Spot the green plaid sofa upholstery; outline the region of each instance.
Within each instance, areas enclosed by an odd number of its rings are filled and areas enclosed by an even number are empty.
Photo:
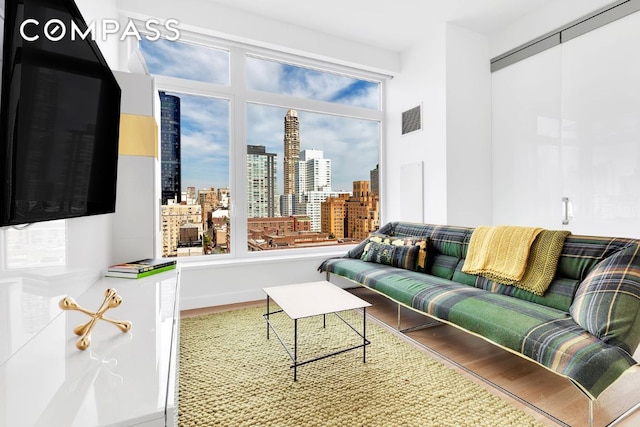
[[[349,251],[344,257],[325,260],[319,269],[327,273],[342,276],[378,292],[401,304],[439,320],[472,332],[501,347],[536,362],[552,371],[569,379],[593,401],[626,371],[638,363],[632,357],[640,341],[640,241],[632,239],[571,235],[566,238],[553,281],[542,297],[513,286],[498,284],[479,276],[465,274],[462,270],[473,228],[399,222],[391,222],[380,228],[375,234],[400,238],[424,238],[427,242],[427,263],[425,272],[360,260],[366,241]]]

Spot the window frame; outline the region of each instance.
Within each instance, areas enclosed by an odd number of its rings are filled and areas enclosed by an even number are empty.
[[[354,245],[325,246],[302,248],[280,249],[276,251],[248,251],[247,246],[247,225],[248,219],[246,154],[247,150],[247,105],[251,103],[287,109],[292,109],[379,122],[378,166],[384,171],[385,136],[386,132],[385,116],[386,84],[388,76],[347,66],[302,56],[186,31],[182,31],[180,41],[188,43],[227,50],[229,54],[229,86],[158,75],[153,75],[155,82],[155,90],[224,99],[230,101],[229,134],[230,158],[229,171],[229,186],[231,197],[229,210],[231,229],[231,252],[227,254],[206,255],[180,258],[180,262],[195,263],[214,263],[218,261],[228,262],[234,260],[276,258],[298,258],[319,255],[344,253]],[[324,72],[335,73],[378,83],[380,90],[379,108],[375,109],[303,98],[287,95],[248,89],[246,79],[247,66],[246,61],[247,56],[313,69]],[[381,178],[380,183],[379,203],[380,223],[384,223],[384,184]]]

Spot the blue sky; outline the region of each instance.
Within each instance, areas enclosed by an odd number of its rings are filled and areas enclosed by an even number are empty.
[[[230,100],[209,97],[189,95],[166,91],[181,98],[182,188],[189,186],[200,188],[229,186],[230,118]],[[377,122],[297,110],[300,119],[301,149],[324,150],[324,157],[332,160],[332,190],[351,191],[353,180],[369,180],[369,171],[378,165],[379,126]],[[379,96],[378,84],[333,73],[319,71],[248,56],[246,77],[248,89],[295,96],[368,108],[378,108]],[[150,73],[225,85],[229,82],[228,52],[187,44],[163,41],[151,42],[142,40],[141,49]],[[267,151],[278,154],[278,187],[282,190],[282,161],[284,126],[284,117],[289,107],[248,103],[247,108],[247,144],[266,146]]]

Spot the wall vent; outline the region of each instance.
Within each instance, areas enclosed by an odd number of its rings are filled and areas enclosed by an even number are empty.
[[[420,105],[405,111],[402,114],[402,135],[417,131],[422,129],[422,122],[421,107]]]

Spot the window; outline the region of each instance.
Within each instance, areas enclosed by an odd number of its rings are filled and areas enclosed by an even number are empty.
[[[250,47],[216,42],[206,46],[194,43],[142,40],[141,51],[150,72],[155,75],[162,107],[161,139],[163,256],[214,255],[243,256],[251,252],[271,252],[275,250],[303,250],[318,246],[333,246],[358,242],[379,226],[379,197],[378,170],[383,112],[381,108],[383,80],[377,76],[354,70],[258,50]]]
[[[203,255],[226,253],[228,248],[227,237],[230,224],[228,211],[229,207],[229,100],[191,95],[185,93],[161,91],[161,190],[162,198],[161,215],[162,257]]]
[[[262,188],[266,188],[263,181],[269,179],[269,175],[260,175],[262,180],[251,179],[257,174],[255,162],[247,162],[248,175],[247,192],[249,198],[248,223],[248,249],[256,251],[280,248],[292,248],[333,245],[362,239],[379,226],[378,195],[373,193],[370,183],[371,173],[378,165],[379,122],[307,111],[288,109],[252,103],[248,103],[247,137],[248,151],[255,147],[261,147],[261,157],[265,159],[269,156],[276,158],[276,171],[283,171],[273,176],[273,193],[261,190],[259,199],[253,196]],[[365,187],[363,196],[354,195],[354,183]],[[323,204],[326,214],[336,218],[331,221],[327,218],[323,224]],[[369,224],[363,227],[355,227],[358,220]],[[286,222],[274,222],[274,218],[287,218]],[[356,228],[366,229],[363,233],[355,233]],[[275,204],[275,211],[266,208]],[[356,211],[355,206],[367,208]],[[351,205],[351,216],[347,209]]]

